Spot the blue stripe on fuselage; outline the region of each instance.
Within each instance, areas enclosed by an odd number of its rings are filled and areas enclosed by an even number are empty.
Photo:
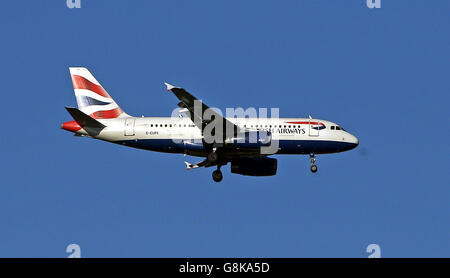
[[[358,145],[356,144],[345,142],[313,140],[279,140],[279,150],[276,154],[308,154],[313,153],[317,154],[341,152],[353,149]],[[183,153],[187,150],[192,151],[203,151],[203,145],[196,143],[189,143],[191,140],[186,140],[187,144],[182,141],[177,142],[170,139],[138,139],[136,140],[129,140],[115,141],[114,143],[136,148],[154,151],[173,153]]]

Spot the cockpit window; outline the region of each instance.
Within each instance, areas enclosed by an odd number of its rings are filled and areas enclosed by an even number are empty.
[[[341,130],[345,131],[345,129],[340,126],[330,126],[330,129],[333,130]]]

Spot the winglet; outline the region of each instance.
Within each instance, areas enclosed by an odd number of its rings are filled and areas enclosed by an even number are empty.
[[[166,85],[167,89],[167,91],[170,91],[174,88],[176,87],[166,82],[163,83]]]
[[[197,164],[192,164],[186,161],[183,162],[187,165],[186,166],[187,170],[198,168],[201,167]]]
[[[192,166],[189,162],[185,161],[184,162],[186,165],[186,169],[189,170],[193,167],[190,166]]]

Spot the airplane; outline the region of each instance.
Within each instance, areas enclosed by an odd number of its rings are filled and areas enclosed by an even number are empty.
[[[65,107],[74,120],[62,123],[61,128],[72,133],[76,136],[93,138],[125,146],[151,151],[189,155],[204,158],[203,161],[193,164],[185,161],[187,170],[203,167],[218,167],[212,173],[212,177],[215,182],[219,182],[224,178],[220,167],[231,163],[231,173],[249,176],[274,176],[277,171],[277,160],[269,155],[290,154],[309,155],[312,173],[317,172],[316,155],[342,152],[354,149],[359,143],[357,137],[344,130],[340,125],[326,120],[307,118],[271,118],[225,117],[196,98],[184,89],[165,83],[168,92],[172,92],[178,100],[179,113],[178,117],[133,117],[124,112],[86,67],[71,67],[69,68],[78,107]],[[208,112],[210,117],[204,117]]]

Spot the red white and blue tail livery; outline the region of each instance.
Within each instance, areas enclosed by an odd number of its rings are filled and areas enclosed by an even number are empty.
[[[289,154],[298,154],[309,155],[311,164],[311,172],[317,172],[316,154],[337,153],[353,149],[359,144],[358,139],[337,124],[326,120],[307,118],[274,118],[224,117],[182,88],[165,83],[168,91],[172,92],[179,101],[180,112],[188,116],[181,117],[134,117],[125,113],[86,67],[70,67],[70,73],[78,107],[65,107],[74,120],[62,123],[62,129],[72,132],[79,136],[85,136],[135,148],[153,151],[188,155],[205,158],[197,163],[185,162],[187,170],[203,167],[217,167],[212,176],[214,181],[219,182],[223,177],[220,167],[230,163],[232,173],[250,176],[268,176],[275,175],[277,171],[277,159],[268,157],[272,155]]]
[[[115,118],[128,117],[106,91],[90,72],[86,68],[72,67],[70,70],[74,91],[76,97],[78,108],[84,113],[95,119],[110,119]]]

